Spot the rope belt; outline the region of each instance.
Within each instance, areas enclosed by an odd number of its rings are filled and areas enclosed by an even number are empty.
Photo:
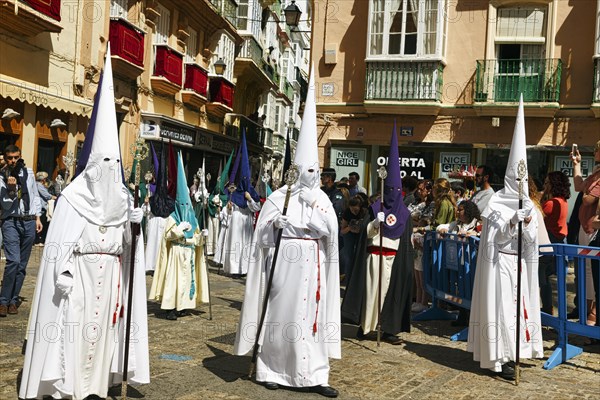
[[[189,296],[190,300],[192,300],[194,296],[195,292],[195,259],[194,255],[195,251],[195,245],[177,242],[172,243],[180,247],[187,248],[191,250],[191,284]]]
[[[316,334],[317,330],[317,321],[319,309],[319,305],[321,297],[320,293],[321,283],[321,279],[320,274],[321,276],[320,254],[319,239],[313,238],[300,238],[296,237],[282,236],[282,238],[289,239],[301,240],[312,241],[316,243],[317,247],[317,284],[316,297],[315,295],[317,305],[316,308],[315,317],[313,325],[313,334]]]
[[[117,292],[115,309],[113,313],[112,324],[115,325],[117,321],[117,318],[123,318],[124,314],[124,309],[123,305],[119,303],[121,292],[122,258],[121,254],[108,253],[104,252],[84,253],[75,252],[73,253],[79,256],[100,255],[108,255],[116,257],[118,260],[118,266],[119,270],[118,275]]]
[[[367,248],[367,252],[374,255],[393,256],[397,255],[397,250],[392,249],[383,247],[385,248],[380,249],[379,246],[368,246]]]
[[[519,254],[511,252],[510,252],[499,250],[498,251],[499,253],[513,256],[517,256]]]

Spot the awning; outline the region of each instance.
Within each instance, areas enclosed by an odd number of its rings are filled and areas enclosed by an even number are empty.
[[[74,95],[67,87],[56,84],[48,87],[37,85],[0,74],[0,96],[7,98],[41,106],[81,116],[89,117],[94,103],[85,99]]]

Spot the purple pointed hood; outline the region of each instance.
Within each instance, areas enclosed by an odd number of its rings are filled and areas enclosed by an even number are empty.
[[[235,177],[236,187],[236,191],[232,193],[231,199],[233,203],[242,208],[246,208],[247,206],[246,200],[244,196],[246,191],[249,193],[254,201],[259,202],[260,197],[251,183],[251,173],[246,143],[245,130],[243,130],[239,153],[239,170]]]
[[[384,183],[384,197],[383,210],[386,216],[386,220],[382,225],[383,236],[392,239],[396,239],[402,236],[406,227],[407,221],[410,216],[410,212],[404,204],[402,196],[402,186],[397,136],[396,131],[396,123],[394,127],[391,140],[387,169],[387,176]],[[381,200],[372,204],[371,209],[375,215],[382,210]]]

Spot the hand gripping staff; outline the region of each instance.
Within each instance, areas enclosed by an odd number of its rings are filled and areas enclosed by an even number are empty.
[[[379,259],[379,265],[378,288],[378,296],[377,300],[378,308],[377,331],[377,347],[380,347],[381,337],[381,320],[382,298],[382,285],[383,263],[383,228],[380,228],[379,233],[379,246],[380,250]],[[381,166],[378,170],[378,175],[381,180],[381,198],[380,202],[381,206],[380,211],[383,211],[384,207],[384,203],[385,179],[387,176],[387,171],[385,167]]]
[[[515,383],[518,387],[520,379],[520,337],[521,329],[520,324],[521,306],[522,298],[521,300],[522,268],[522,228],[523,222],[519,220],[518,227],[518,246],[517,251],[518,255],[517,276],[517,299],[516,322],[516,343],[515,366]],[[523,183],[527,173],[526,165],[524,160],[520,160],[517,167],[518,191],[519,200],[518,205],[519,211],[523,206],[523,195],[524,197]]]
[[[131,247],[128,296],[126,313],[125,340],[125,344],[123,365],[122,378],[121,395],[122,399],[127,399],[127,377],[129,357],[129,349],[131,329],[133,294],[134,269],[136,260],[137,237],[140,235],[140,223],[131,223],[131,236],[132,234]],[[142,138],[139,137],[133,144],[131,150],[134,159],[138,164],[135,173],[134,182],[135,186],[134,193],[134,208],[139,207],[139,186],[141,171],[141,161],[148,156],[149,148]]]
[[[263,305],[254,343],[249,374],[249,378],[251,378],[256,364],[258,353],[258,343],[264,322],[273,279],[282,235],[282,230],[279,229],[276,240],[274,253],[273,255],[270,273],[263,301]],[[287,188],[282,215],[285,216],[287,212],[292,187],[298,179],[299,175],[299,170],[297,164],[292,164],[285,175],[285,180],[288,187]]]

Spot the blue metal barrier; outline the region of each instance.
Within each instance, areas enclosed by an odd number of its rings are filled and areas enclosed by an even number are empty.
[[[432,307],[414,316],[413,320],[417,321],[432,320],[451,320],[456,319],[456,315],[438,307],[437,299],[465,309],[470,309],[479,239],[475,237],[467,237],[455,234],[439,234],[435,232],[428,232],[425,237],[423,248],[423,278],[427,292],[432,296]],[[465,329],[453,336],[453,340],[466,340],[468,329]]]
[[[594,247],[560,244],[540,245],[540,251],[547,255],[547,251],[552,248],[557,269],[557,291],[558,317],[541,312],[542,325],[554,328],[558,336],[556,348],[544,365],[544,369],[551,369],[582,353],[583,349],[568,343],[568,335],[577,335],[600,340],[600,326],[587,326],[586,283],[585,263],[586,259],[600,260],[600,249]],[[423,263],[423,278],[427,292],[432,296],[432,307],[414,316],[415,321],[456,319],[456,315],[438,307],[438,299],[464,309],[470,310],[479,241],[477,237],[466,237],[453,234],[439,234],[435,232],[428,232],[424,238]],[[567,321],[567,260],[574,260],[578,275],[577,285],[579,317],[577,321]],[[468,336],[468,327],[452,336],[452,340],[466,340]]]
[[[600,339],[600,326],[587,326],[586,284],[585,259],[591,259],[600,260],[600,249],[592,247],[562,244],[540,245],[541,252],[546,248],[552,248],[554,252],[557,274],[557,290],[558,316],[552,316],[543,312],[541,314],[543,326],[549,326],[557,330],[558,338],[556,349],[544,364],[544,369],[551,369],[582,353],[583,349],[568,343],[568,335],[574,334],[591,338]],[[565,257],[574,260],[578,273],[577,285],[579,317],[578,321],[567,321],[567,289],[566,282],[567,266],[565,262]]]

